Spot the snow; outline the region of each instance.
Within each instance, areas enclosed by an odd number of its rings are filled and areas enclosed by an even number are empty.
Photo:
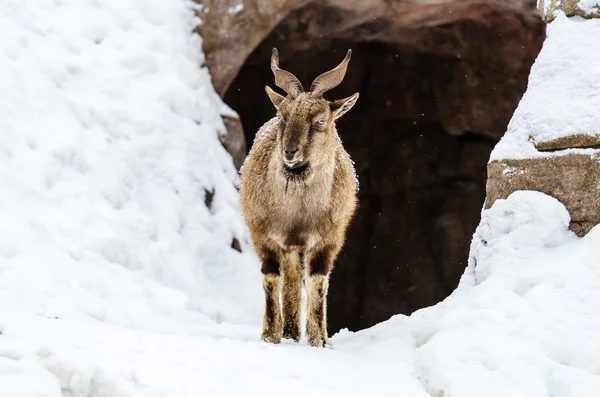
[[[220,115],[228,110],[211,87],[208,71],[197,66],[203,62],[200,38],[190,33],[196,23],[189,3],[182,1],[98,1],[67,0],[30,2],[10,1],[0,3],[0,168],[0,220],[0,312],[30,313],[38,318],[66,318],[83,316],[102,322],[164,331],[186,327],[188,319],[200,324],[228,321],[253,324],[260,315],[260,275],[240,213],[236,187],[238,176],[231,159],[219,142],[218,135],[225,130]],[[241,241],[244,255],[230,248],[233,237]],[[205,205],[205,191],[215,191],[211,209]],[[237,283],[244,284],[252,279],[257,288],[228,288]]]
[[[334,350],[319,349],[287,341],[280,345],[268,345],[257,340],[259,324],[247,326],[232,323],[204,324],[192,317],[165,332],[133,324],[126,326],[92,318],[84,314],[54,318],[25,310],[12,310],[4,319],[3,335],[0,339],[0,372],[9,388],[0,390],[0,396],[162,396],[166,395],[197,396],[279,395],[283,391],[290,396],[314,395],[323,396],[405,395],[410,396],[549,396],[574,397],[593,394],[600,385],[600,345],[596,336],[600,321],[600,227],[580,240],[567,229],[569,218],[567,211],[557,200],[536,192],[516,192],[506,200],[497,200],[492,208],[483,212],[482,222],[474,237],[469,265],[456,292],[437,306],[419,311],[410,317],[397,316],[370,329],[355,333],[343,331],[333,337]],[[176,323],[179,318],[173,313],[161,319],[166,324]],[[14,302],[12,308],[26,309]]]
[[[538,192],[515,192],[506,200],[496,201],[490,210],[483,211],[481,223],[474,236],[468,266],[457,290],[452,296],[436,307],[419,312],[409,320],[415,323],[420,322],[421,333],[430,336],[426,345],[417,350],[426,362],[425,373],[430,375],[430,387],[447,395],[475,396],[480,395],[509,396],[575,396],[588,395],[600,385],[600,343],[593,341],[600,319],[595,315],[600,309],[600,228],[596,227],[581,240],[568,230],[569,216],[563,205],[555,199]]]
[[[600,7],[600,0],[580,0],[578,3],[578,7],[582,10],[587,14],[593,14],[598,12]]]
[[[482,222],[474,237],[469,264],[457,290],[442,303],[407,316],[397,316],[370,329],[354,333],[345,330],[332,337],[334,350],[311,348],[305,342],[270,345],[259,341],[262,311],[262,295],[258,263],[251,249],[238,205],[235,167],[217,139],[224,130],[220,115],[230,111],[215,94],[202,61],[199,37],[190,34],[195,23],[191,5],[185,1],[96,0],[24,1],[11,0],[0,3],[0,233],[0,397],[83,397],[244,396],[376,396],[517,397],[594,395],[600,387],[600,317],[600,227],[580,239],[568,231],[569,214],[559,202],[538,192],[517,192],[482,212]],[[229,248],[233,237],[240,239],[243,254]],[[209,209],[205,203],[205,190],[216,192]]]
[[[554,153],[540,152],[536,150],[534,144],[576,134],[595,136],[600,135],[600,47],[600,19],[585,20],[579,17],[566,17],[561,10],[555,20],[548,25],[546,40],[531,70],[527,90],[519,104],[508,126],[507,132],[491,154],[490,161],[506,159],[519,159],[554,156],[572,153],[591,153],[594,149],[570,149]]]

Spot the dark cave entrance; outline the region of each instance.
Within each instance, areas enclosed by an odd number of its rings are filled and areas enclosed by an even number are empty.
[[[318,74],[337,66],[349,47],[354,51],[344,83],[326,95],[328,99],[339,99],[358,91],[361,95],[357,104],[338,124],[338,132],[355,163],[360,183],[360,207],[348,234],[346,243],[333,272],[328,300],[328,322],[330,333],[346,328],[357,330],[369,327],[399,313],[409,314],[418,309],[438,303],[455,289],[466,265],[472,235],[478,223],[485,196],[486,167],[489,154],[525,88],[528,65],[526,59],[524,71],[504,73],[502,62],[487,62],[494,49],[484,50],[467,61],[459,57],[422,51],[410,45],[393,44],[379,41],[363,42],[347,39],[293,40],[279,27],[250,55],[225,95],[225,101],[240,114],[249,149],[259,127],[276,113],[263,90],[266,84],[275,89],[269,63],[271,50],[275,45],[280,51],[282,67],[296,75],[306,88]],[[463,30],[472,28],[470,22],[464,22]],[[498,123],[499,127],[485,128]]]

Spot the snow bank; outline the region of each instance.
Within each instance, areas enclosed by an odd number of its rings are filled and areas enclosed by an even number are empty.
[[[490,210],[483,211],[481,223],[474,236],[468,267],[457,290],[448,299],[434,307],[421,310],[409,318],[398,316],[363,333],[366,349],[375,349],[381,344],[392,350],[393,340],[400,344],[401,338],[413,337],[404,347],[396,347],[397,360],[413,360],[413,370],[427,394],[406,391],[405,395],[456,396],[515,396],[532,397],[553,396],[570,397],[594,395],[600,386],[600,343],[595,335],[600,326],[600,229],[597,227],[581,240],[568,230],[569,216],[563,205],[555,199],[538,192],[515,192],[506,200],[497,200]],[[333,338],[339,345],[341,338]],[[359,334],[350,337],[358,339]]]
[[[85,316],[109,323],[155,329],[171,327],[163,317],[177,313],[201,322],[223,321],[254,322],[260,318],[260,305],[251,305],[261,296],[258,267],[250,249],[239,208],[236,188],[237,174],[232,161],[219,142],[218,134],[224,130],[220,114],[228,110],[213,90],[206,69],[198,68],[202,61],[200,37],[190,34],[196,23],[188,1],[84,0],[42,0],[34,2],[8,1],[0,2],[0,220],[0,313],[22,316],[26,312],[46,319]],[[240,239],[245,255],[230,249],[233,237]],[[205,204],[205,191],[215,191],[210,210]],[[256,288],[236,288],[251,282]]]
[[[536,151],[534,144],[577,134],[581,135],[600,136],[600,67],[600,19],[587,20],[579,17],[566,17],[563,12],[558,12],[557,18],[547,27],[547,36],[542,49],[531,70],[527,89],[510,122],[506,134],[492,152],[490,160],[535,158],[572,153],[591,153],[591,149],[564,150],[559,153],[549,153]]]

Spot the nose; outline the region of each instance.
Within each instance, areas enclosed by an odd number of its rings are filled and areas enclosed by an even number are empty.
[[[295,154],[297,153],[298,149],[297,147],[290,147],[286,146],[284,150],[285,152],[285,156],[287,160],[291,160],[293,159]]]

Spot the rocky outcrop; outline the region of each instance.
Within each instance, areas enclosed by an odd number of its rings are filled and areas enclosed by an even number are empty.
[[[535,0],[364,0],[257,0],[253,1],[235,0],[194,0],[201,5],[198,12],[202,22],[198,29],[203,38],[203,49],[217,92],[223,96],[247,58],[264,39],[285,19],[278,32],[304,49],[311,47],[315,39],[347,39],[354,42],[375,41],[417,48],[423,52],[452,57],[473,58],[482,58],[481,46],[493,47],[498,53],[493,58],[503,57],[509,68],[520,67],[523,59],[528,57],[539,45],[539,37],[543,35],[543,28],[534,12]],[[476,27],[469,24],[460,27],[455,24],[466,21],[485,26],[486,37],[470,40]],[[489,40],[497,41],[498,45],[490,46]]]
[[[542,192],[555,198],[563,203],[571,215],[570,229],[582,237],[600,222],[600,149],[600,117],[597,109],[600,105],[598,74],[590,66],[600,62],[599,20],[580,20],[580,16],[591,19],[600,17],[597,12],[598,1],[549,0],[540,4],[540,10],[553,26],[532,70],[527,91],[515,112],[505,135],[493,151],[488,168],[486,207],[490,207],[497,199],[506,198],[513,192],[519,190],[533,190]]]
[[[282,66],[295,74],[306,86],[320,73],[337,65],[349,47],[353,49],[353,58],[344,83],[327,95],[331,98],[343,97],[359,91],[361,96],[357,104],[339,123],[340,134],[356,165],[360,184],[360,207],[334,271],[329,292],[329,323],[331,332],[347,327],[354,330],[370,326],[399,313],[406,313],[439,302],[455,288],[466,264],[471,237],[478,223],[485,196],[486,166],[490,151],[503,132],[526,87],[529,69],[539,51],[544,35],[544,26],[535,10],[535,1],[521,0],[379,0],[245,1],[205,1],[206,7],[198,13],[206,23],[201,27],[207,60],[215,85],[228,104],[240,114],[247,143],[251,143],[258,128],[275,113],[264,92],[264,86],[273,82],[269,61],[272,47],[279,47]]]
[[[498,199],[505,199],[516,190],[534,190],[553,196],[565,205],[571,216],[570,229],[580,236],[585,235],[591,228],[600,223],[600,153],[589,155],[578,154],[530,159],[493,161],[488,166],[488,173],[486,207],[487,209]]]
[[[202,21],[198,28],[199,32],[203,39],[203,51],[205,55],[207,65],[210,69],[215,90],[222,96],[238,73],[246,58],[290,11],[306,2],[305,0],[194,0],[199,4],[198,15]]]

